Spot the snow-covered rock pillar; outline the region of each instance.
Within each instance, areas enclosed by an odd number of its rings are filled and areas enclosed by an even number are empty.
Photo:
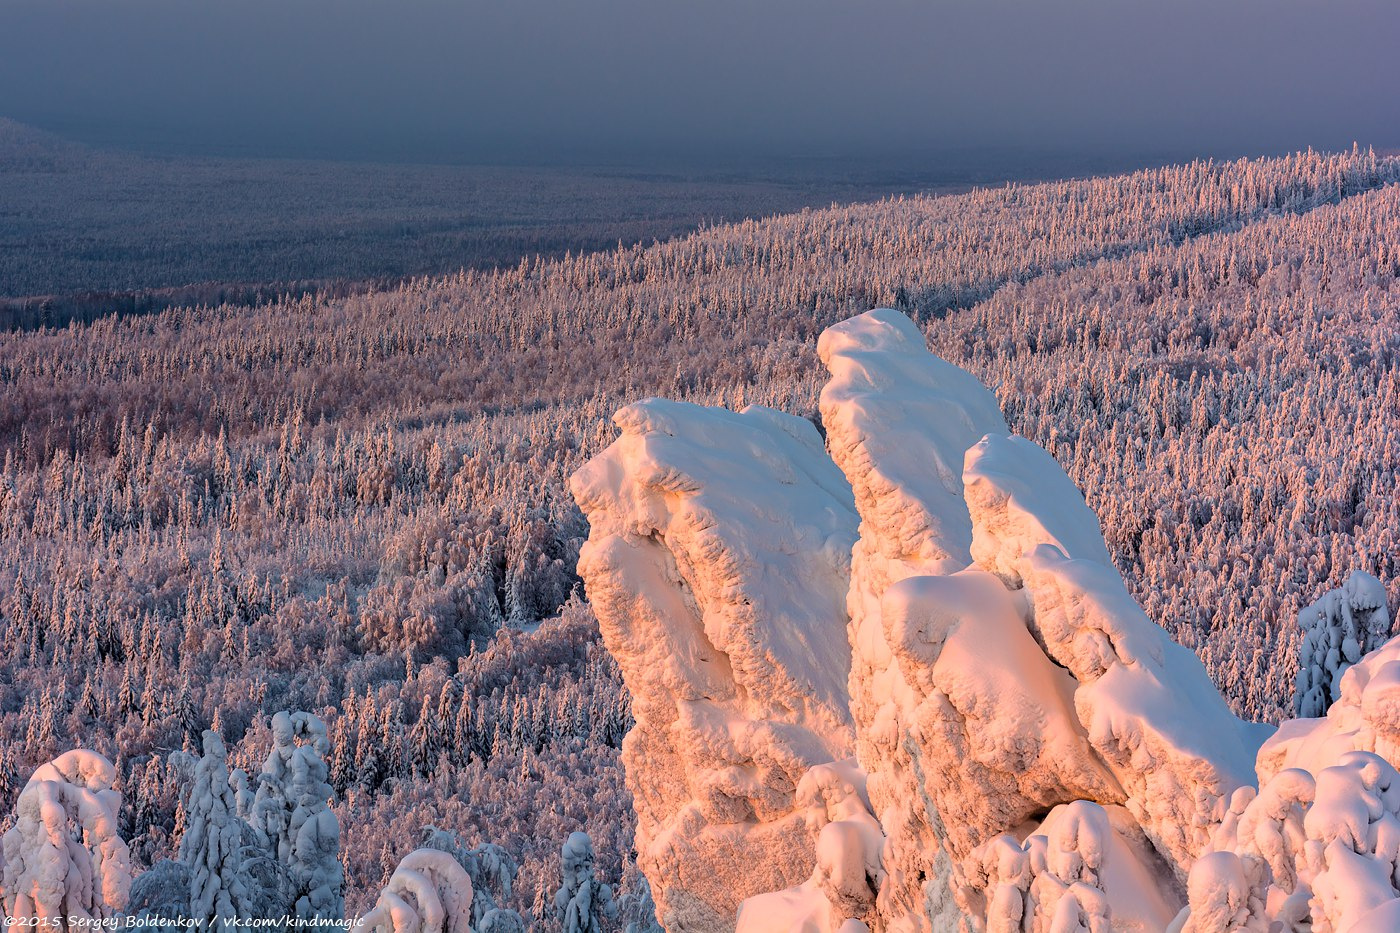
[[[812,766],[851,756],[854,741],[846,687],[849,665],[845,602],[857,522],[848,485],[827,456],[811,422],[757,406],[739,413],[650,399],[617,412],[621,437],[572,477],[572,489],[592,528],[578,563],[603,634],[631,693],[636,724],[623,743],[623,758],[638,817],[638,866],[651,880],[661,919],[670,932],[731,930],[742,899],[802,883],[814,869],[816,840],[797,798],[797,786]]]
[[[820,404],[830,454],[851,484],[860,518],[860,537],[854,549],[849,603],[852,666],[850,678],[851,708],[857,731],[857,757],[868,774],[869,797],[886,835],[883,860],[886,877],[879,895],[879,912],[890,930],[952,929],[962,915],[950,894],[952,867],[944,842],[947,833],[921,776],[918,743],[911,741],[911,725],[921,693],[911,679],[922,665],[916,658],[899,659],[899,645],[891,643],[881,602],[890,586],[914,575],[950,575],[970,565],[971,524],[962,493],[962,454],[987,433],[1008,431],[994,397],[969,374],[929,354],[918,328],[897,311],[877,309],[829,328],[820,338],[817,351],[831,374]]]

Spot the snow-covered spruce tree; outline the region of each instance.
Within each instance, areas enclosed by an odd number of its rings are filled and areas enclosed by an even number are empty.
[[[170,921],[180,920],[189,916],[190,886],[190,874],[186,865],[175,859],[161,859],[133,878],[126,910],[133,930],[157,929],[168,925]]]
[[[595,855],[590,837],[585,832],[572,832],[561,849],[561,886],[555,896],[556,917],[565,933],[601,933],[604,919],[610,920],[616,917],[618,909],[610,886],[598,880],[594,873]]]
[[[339,919],[344,913],[343,897],[344,873],[338,857],[340,833],[338,819],[328,805],[333,792],[328,782],[328,769],[322,757],[309,746],[301,746],[293,757],[293,799],[297,802],[289,823],[289,833],[292,841],[290,875],[297,894],[295,912],[298,917]]]
[[[440,849],[420,848],[405,857],[388,880],[373,908],[362,917],[358,928],[366,933],[472,933],[473,885],[467,872],[453,855]]]
[[[126,908],[132,878],[128,847],[118,834],[119,792],[113,788],[117,777],[115,766],[98,753],[87,749],[69,751],[36,770],[16,801],[15,824],[3,837],[3,857],[0,861],[0,894],[6,918],[49,921],[46,925],[66,928],[70,918],[108,919]]]
[[[226,750],[222,738],[214,730],[206,730],[202,735],[203,754],[195,768],[186,803],[186,830],[180,842],[179,858],[189,871],[189,917],[212,926],[221,926],[230,921],[248,917],[248,895],[242,875],[242,844],[243,828],[237,814],[236,796],[230,784]]]
[[[1376,577],[1357,570],[1339,587],[1330,591],[1300,612],[1297,622],[1304,633],[1300,649],[1299,668],[1295,683],[1293,711],[1296,718],[1322,717],[1339,695],[1339,686],[1343,674],[1364,656],[1382,645],[1391,635],[1391,622],[1387,608],[1385,588]]]
[[[320,719],[310,713],[281,711],[272,718],[273,745],[258,780],[259,786],[251,807],[252,825],[285,872],[291,888],[285,910],[300,917],[338,919],[343,916],[343,869],[339,860],[339,824],[328,803],[334,792],[329,784],[325,754],[330,750],[326,730]]]
[[[633,889],[620,897],[619,902],[621,919],[624,924],[624,933],[666,933],[656,918],[656,907],[648,880],[639,872]]]
[[[423,827],[422,847],[445,852],[452,855],[467,872],[472,882],[474,894],[472,905],[473,922],[480,927],[491,912],[515,913],[498,909],[498,905],[509,900],[518,865],[504,848],[494,843],[485,843],[469,849],[462,845],[456,833],[430,825]],[[504,923],[505,919],[498,916],[496,922]]]
[[[523,919],[516,911],[503,908],[491,908],[477,922],[476,933],[526,933],[526,927]]]

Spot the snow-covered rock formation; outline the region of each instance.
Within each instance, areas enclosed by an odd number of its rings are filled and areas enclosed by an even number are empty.
[[[1073,676],[1075,714],[1097,758],[1111,771],[1142,829],[1183,878],[1195,857],[1208,846],[1211,818],[1236,788],[1254,782],[1253,754],[1272,729],[1242,722],[1231,714],[1196,655],[1172,642],[1134,602],[1108,557],[1095,517],[1057,463],[1039,447],[1024,439],[989,436],[968,452],[965,475],[978,558],[1020,592],[1028,604],[1024,619],[1049,659]]]
[[[1007,832],[1021,838],[1051,831],[1057,807],[1088,800],[1128,819],[1074,820],[1074,826],[1112,827],[1112,844],[1144,854],[1139,871],[1155,878],[1165,865],[1181,877],[1209,839],[1202,830],[1225,796],[1253,778],[1252,755],[1265,735],[1232,717],[1195,656],[1171,643],[1130,598],[1110,560],[1096,519],[1057,462],[1034,443],[1008,436],[992,396],[967,374],[929,355],[917,328],[896,312],[877,310],[834,326],[822,336],[818,352],[833,375],[821,398],[831,454],[852,482],[862,521],[851,586],[852,696],[861,763],[870,774],[871,797],[887,836],[879,913],[890,929],[950,929],[960,914],[976,925],[989,907],[978,866],[990,841]]]
[[[130,855],[119,833],[120,794],[115,788],[117,773],[113,765],[98,752],[82,749],[67,752],[36,770],[16,800],[14,825],[3,837],[0,861],[0,895],[5,917],[48,927],[67,927],[70,920],[97,921],[115,917],[127,904],[131,880]]]
[[[918,744],[907,742],[918,695],[910,680],[916,669],[928,666],[916,644],[905,645],[906,659],[898,659],[886,629],[881,602],[890,586],[914,575],[951,574],[970,565],[971,525],[962,491],[962,454],[986,433],[1007,431],[995,398],[969,374],[929,354],[917,328],[900,313],[883,308],[828,328],[818,343],[819,357],[832,374],[819,403],[831,456],[851,484],[860,518],[860,537],[854,549],[848,603],[852,655],[851,710],[858,729],[858,760],[869,772],[869,796],[887,838],[882,856],[886,877],[879,894],[881,914],[887,918],[908,917],[915,930],[937,917],[948,923],[959,915],[950,895],[950,866],[941,819],[921,788]]]
[[[856,520],[847,483],[826,454],[811,422],[757,406],[738,413],[652,399],[623,409],[614,417],[622,436],[572,478],[572,489],[592,528],[579,562],[608,649],[617,658],[632,697],[635,723],[622,748],[638,818],[638,866],[652,880],[662,922],[671,933],[732,928],[739,903],[748,896],[800,884],[815,868],[815,840],[796,793],[810,767],[849,757],[855,744],[846,687],[849,664],[845,603]]]
[[[850,487],[842,484],[805,423],[757,409],[739,414],[651,400],[618,413],[622,437],[574,477],[574,492],[593,526],[580,568],[638,710],[623,756],[639,812],[638,853],[670,930],[831,933],[860,931],[1261,930],[1297,915],[1320,929],[1343,929],[1386,900],[1400,854],[1400,833],[1392,833],[1393,758],[1400,736],[1400,641],[1345,671],[1389,618],[1364,579],[1327,603],[1322,670],[1340,675],[1340,700],[1326,720],[1286,725],[1254,759],[1271,730],[1233,717],[1195,655],[1171,642],[1132,599],[1110,558],[1096,518],[1056,460],[1032,442],[1009,436],[994,398],[969,375],[929,354],[917,327],[897,312],[879,309],[829,328],[818,347],[832,378],[820,397],[828,450]],[[736,913],[712,881],[743,900]],[[850,502],[860,521],[852,543]],[[849,673],[845,692],[829,675]]]

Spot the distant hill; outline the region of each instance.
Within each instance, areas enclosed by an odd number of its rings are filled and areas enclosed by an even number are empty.
[[[0,175],[55,173],[79,170],[89,164],[92,155],[88,148],[37,128],[5,118],[0,116]]]
[[[966,190],[970,181],[999,182],[1017,170],[990,162],[969,167],[884,159],[856,164],[817,159],[719,170],[628,166],[591,168],[418,165],[154,155],[86,147],[14,121],[0,120],[0,327],[30,326],[187,304],[258,302],[283,293],[344,292],[394,284],[408,277],[514,265],[525,257],[574,254],[668,238],[711,224],[930,190]]]

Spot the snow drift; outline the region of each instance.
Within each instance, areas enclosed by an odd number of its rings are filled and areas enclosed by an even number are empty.
[[[917,328],[899,313],[881,308],[829,328],[817,348],[832,377],[820,397],[828,454],[808,423],[757,408],[735,413],[649,399],[617,414],[622,437],[574,476],[573,489],[593,528],[579,566],[638,713],[623,754],[639,813],[638,853],[668,930],[826,931],[1266,929],[1274,921],[1343,930],[1397,895],[1400,834],[1392,830],[1400,786],[1386,760],[1400,739],[1400,647],[1388,646],[1362,662],[1359,651],[1389,634],[1382,589],[1359,577],[1312,609],[1305,649],[1318,657],[1298,682],[1309,703],[1341,691],[1327,720],[1289,724],[1254,758],[1273,730],[1232,716],[1195,655],[1170,641],[1132,599],[1112,563],[1094,514],[1056,461],[1034,443],[1009,435],[993,396],[971,376],[929,354]]]

